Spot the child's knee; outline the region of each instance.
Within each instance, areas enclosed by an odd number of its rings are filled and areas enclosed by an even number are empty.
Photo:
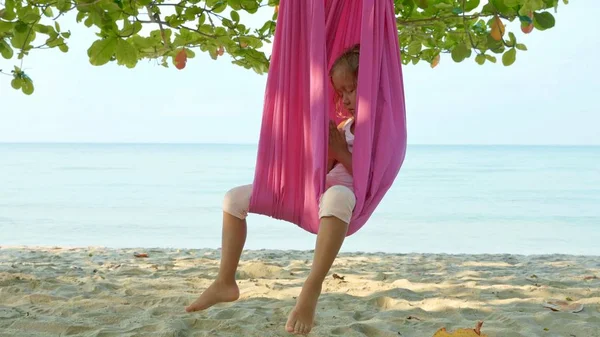
[[[247,217],[250,202],[250,198],[252,193],[252,185],[242,185],[234,188],[230,190],[225,194],[223,202],[223,211],[236,217],[243,220]]]
[[[330,216],[336,217],[346,223],[349,223],[351,219],[353,210],[356,203],[356,197],[352,190],[345,186],[339,185],[335,185],[326,190],[326,191],[322,196],[320,202],[319,218]]]

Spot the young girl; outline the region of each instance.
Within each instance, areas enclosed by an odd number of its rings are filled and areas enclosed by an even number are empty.
[[[304,283],[296,305],[290,313],[285,327],[288,332],[298,334],[308,334],[312,328],[316,306],[322,288],[322,284],[344,241],[356,201],[353,191],[352,166],[352,150],[354,139],[354,114],[356,106],[356,95],[359,59],[359,46],[358,45],[343,53],[331,67],[330,77],[337,94],[336,111],[341,114],[341,104],[349,114],[344,121],[337,126],[331,121],[329,126],[328,173],[326,177],[326,192],[320,197],[319,214],[320,222],[311,270],[309,275]],[[201,294],[199,298],[185,309],[189,312],[203,310],[218,303],[236,301],[239,297],[239,290],[235,278],[236,271],[246,238],[247,227],[245,219],[247,215],[252,191],[252,185],[244,185],[232,189],[225,196],[223,206],[222,255],[218,275],[215,281]]]

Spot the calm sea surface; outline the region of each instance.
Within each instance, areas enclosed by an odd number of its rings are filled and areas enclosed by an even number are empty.
[[[222,197],[229,188],[252,182],[256,151],[255,145],[109,144],[0,144],[0,245],[34,245],[140,247],[216,248],[220,246]],[[527,254],[558,253],[600,255],[600,147],[506,146],[409,146],[405,163],[395,183],[367,225],[346,240],[342,251],[452,253],[504,253]],[[246,247],[252,249],[313,249],[315,237],[292,224],[251,214]]]

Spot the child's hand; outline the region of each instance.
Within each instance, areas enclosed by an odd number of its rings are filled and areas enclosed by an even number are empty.
[[[345,137],[341,131],[337,127],[333,121],[330,121],[329,126],[329,152],[330,156],[337,159],[342,154],[348,151],[348,146]]]

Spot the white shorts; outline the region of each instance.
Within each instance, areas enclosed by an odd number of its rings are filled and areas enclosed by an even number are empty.
[[[338,185],[334,185],[327,189],[321,197],[319,201],[319,218],[328,217],[332,216],[338,218],[346,223],[350,222],[356,202],[356,198],[352,190],[346,186]],[[224,197],[223,208],[224,212],[232,215],[242,220],[246,218],[248,214],[250,199],[252,192],[252,184],[235,187],[228,191]]]

